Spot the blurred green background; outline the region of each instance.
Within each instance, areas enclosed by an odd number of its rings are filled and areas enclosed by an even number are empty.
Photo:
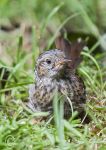
[[[59,0],[53,1],[43,0],[45,1],[39,0],[9,0],[0,0],[0,22],[1,30],[6,30],[11,31],[22,27],[22,24],[24,27],[24,25],[28,27],[33,25],[39,33],[38,34],[40,35],[36,35],[34,36],[39,36],[46,39],[46,40],[50,40],[51,36],[55,34],[57,30],[59,30],[64,27],[68,33],[70,37],[71,38],[75,38],[80,36],[83,37],[89,37],[90,44],[93,45],[97,40],[101,40],[101,45],[103,49],[106,49],[105,42],[105,36],[104,38],[106,27],[106,1],[104,0],[65,0],[61,1]],[[52,41],[50,44],[51,45]]]

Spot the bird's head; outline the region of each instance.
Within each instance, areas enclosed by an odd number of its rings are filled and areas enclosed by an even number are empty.
[[[54,79],[59,77],[60,79],[64,77],[67,77],[68,73],[70,76],[70,72],[73,73],[76,69],[79,64],[80,64],[81,60],[80,54],[85,45],[85,42],[80,40],[79,40],[75,42],[71,43],[67,40],[60,36],[60,37],[57,38],[55,42],[56,46],[56,49],[47,51],[43,53],[39,56],[37,60],[35,74],[36,72],[36,78],[37,76],[40,80],[41,79],[45,77],[45,78]]]
[[[36,65],[36,75],[41,79],[45,77],[47,78],[51,78],[54,79],[60,77],[60,78],[64,76],[65,72],[65,69],[69,66],[67,65],[71,60],[66,59],[64,53],[60,50],[56,49],[54,50],[50,50],[45,52],[38,57]]]

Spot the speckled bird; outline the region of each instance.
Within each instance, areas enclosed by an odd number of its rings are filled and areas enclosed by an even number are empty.
[[[70,101],[73,107],[73,110],[77,110],[80,113],[84,111],[84,105],[86,101],[86,96],[85,87],[83,81],[76,73],[76,69],[79,64],[81,59],[80,56],[81,50],[83,49],[84,45],[83,41],[79,41],[72,43],[71,43],[67,40],[59,36],[56,40],[56,49],[51,50],[43,52],[44,53],[40,54],[36,62],[35,73],[35,80],[36,80],[35,84],[31,85],[29,89],[29,99],[28,106],[31,110],[35,112],[39,111],[48,112],[51,114],[53,113],[53,106],[52,104],[56,89],[61,95],[65,96],[64,97],[64,117],[67,118],[71,117],[71,112],[72,112],[70,104]]]

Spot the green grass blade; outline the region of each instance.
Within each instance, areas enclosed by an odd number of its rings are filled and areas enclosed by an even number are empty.
[[[76,13],[72,15],[65,19],[63,22],[56,31],[55,33],[48,43],[47,49],[51,49],[50,48],[53,43],[59,32],[68,21],[80,15],[80,13]]]

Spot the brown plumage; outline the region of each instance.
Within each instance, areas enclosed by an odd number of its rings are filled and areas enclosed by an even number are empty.
[[[71,64],[69,61],[69,66],[71,70],[75,70],[78,65],[80,64],[81,60],[81,55],[80,54],[85,45],[85,41],[81,41],[81,40],[73,42],[74,43],[70,43],[70,40],[69,42],[66,38],[65,40],[62,36],[60,36],[55,40],[56,48],[62,50],[64,52],[67,59],[71,60]]]
[[[78,111],[80,113],[84,111],[84,105],[86,101],[86,97],[85,88],[83,81],[76,73],[76,68],[80,62],[81,58],[80,57],[81,50],[82,50],[84,46],[84,42],[75,42],[71,44],[68,40],[61,38],[63,37],[58,37],[56,40],[56,49],[50,50],[45,52],[39,56],[36,63],[35,74],[36,82],[35,84],[30,86],[29,91],[29,99],[28,106],[34,111],[49,111],[51,115],[53,111],[52,101],[53,101],[55,89],[57,89],[59,93],[65,97],[64,100],[64,109],[65,109],[64,113],[64,117],[67,118],[71,117],[71,108],[68,99],[72,102],[73,108],[73,109]]]

